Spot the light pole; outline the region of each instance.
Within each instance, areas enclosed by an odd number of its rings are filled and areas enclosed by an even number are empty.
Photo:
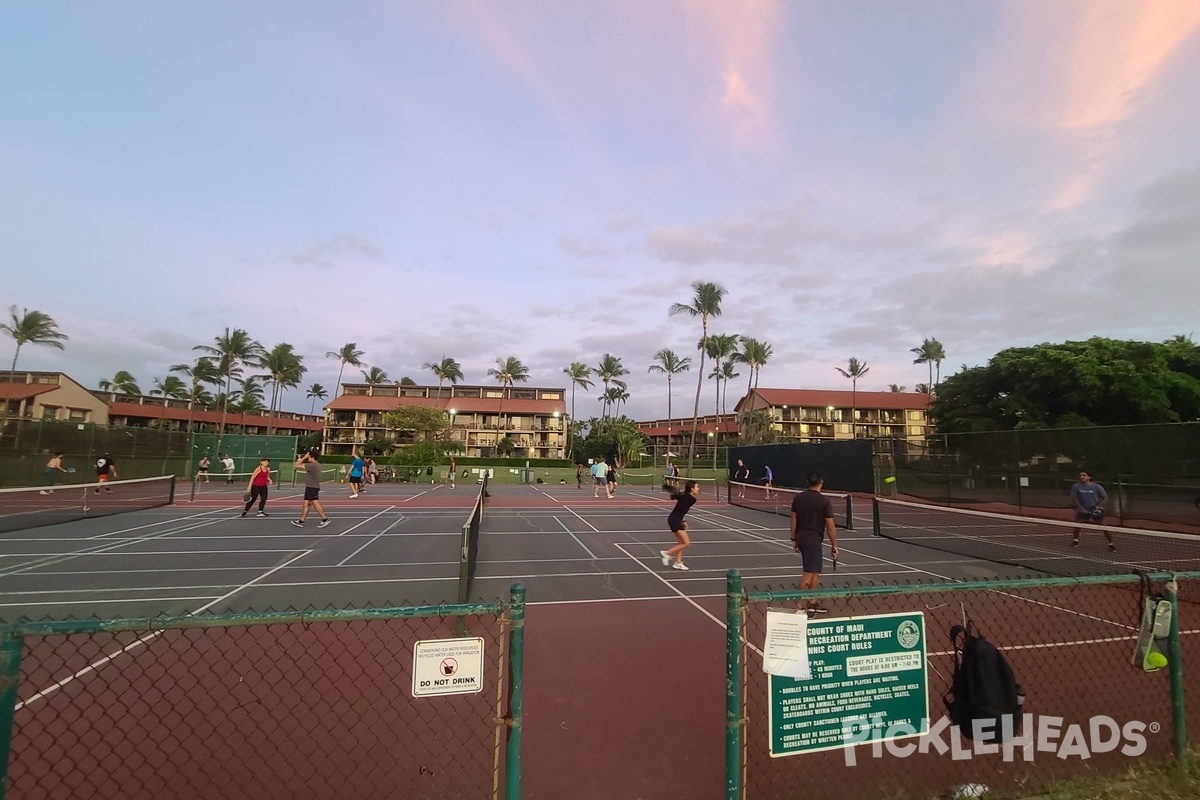
[[[716,431],[709,431],[708,435],[712,449],[713,455],[713,469],[715,474],[717,467],[717,462]]]
[[[836,431],[834,423],[834,418],[833,416],[835,408],[832,404],[827,407],[827,417],[830,423],[831,427],[831,438],[836,439]]]

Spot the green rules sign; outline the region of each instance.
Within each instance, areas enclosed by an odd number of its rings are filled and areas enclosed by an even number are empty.
[[[774,757],[839,748],[869,739],[898,739],[928,733],[927,661],[924,616],[919,612],[814,621],[807,622],[807,653],[792,657],[806,658],[811,678],[805,679],[769,674],[769,754]]]

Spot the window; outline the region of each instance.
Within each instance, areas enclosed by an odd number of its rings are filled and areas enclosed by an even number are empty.
[[[42,419],[50,419],[48,420],[56,419],[59,411],[59,407],[46,405],[42,409]]]
[[[69,409],[69,420],[75,422],[87,422],[90,416],[90,411],[86,409]]]
[[[919,436],[924,434],[924,428],[920,426],[909,426],[908,432],[910,436]]]
[[[925,412],[918,410],[910,410],[907,412],[909,421],[924,421],[925,417]]]

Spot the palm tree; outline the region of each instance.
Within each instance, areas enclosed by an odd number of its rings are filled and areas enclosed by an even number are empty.
[[[597,399],[604,404],[605,410],[614,409],[608,416],[616,416],[619,412],[620,404],[627,401],[630,396],[626,386],[623,382],[615,381]]]
[[[671,444],[671,429],[673,421],[672,408],[672,386],[673,376],[690,370],[690,357],[681,358],[670,349],[662,349],[656,353],[654,357],[657,363],[651,365],[647,371],[651,373],[665,374],[668,382],[668,427],[667,448],[670,452]]]
[[[606,353],[593,371],[595,375],[601,379],[605,388],[605,395],[607,395],[611,383],[617,382],[623,389],[626,385],[618,379],[630,373],[623,365],[620,358]],[[605,403],[606,412],[610,404]]]
[[[240,377],[242,365],[257,365],[264,354],[262,345],[250,337],[245,330],[238,328],[232,330],[225,328],[224,334],[213,338],[213,345],[199,345],[193,348],[204,352],[215,358],[218,371],[224,379],[225,397],[222,406],[222,414],[217,437],[223,436],[228,408],[233,377]]]
[[[361,359],[365,352],[357,350],[357,344],[352,342],[343,345],[338,351],[330,351],[325,354],[327,358],[336,358],[340,360],[340,365],[338,379],[335,389],[335,399],[340,393],[341,380],[344,368],[348,364],[355,367],[360,367],[364,365]]]
[[[306,370],[302,362],[304,358],[296,354],[292,345],[288,343],[278,343],[262,358],[261,366],[268,371],[268,378],[272,385],[272,393],[269,407],[268,436],[273,432],[275,415],[281,403],[283,390],[298,386]]]
[[[575,391],[577,386],[586,390],[594,385],[589,379],[592,371],[586,365],[580,362],[573,362],[569,367],[563,369],[563,373],[569,376],[571,383],[571,414],[568,426],[568,450],[572,453],[573,438],[571,434],[574,429],[575,411]]]
[[[715,410],[715,414],[720,416],[721,382],[725,376],[724,361],[730,359],[737,351],[738,336],[730,334],[715,334],[707,337],[703,347],[707,355],[713,359],[713,371],[708,377],[715,379],[717,392]]]
[[[727,414],[727,391],[729,380],[740,377],[740,373],[735,371],[735,362],[732,358],[721,363],[721,379],[724,383],[724,387],[722,393],[721,405],[723,414]]]
[[[927,364],[929,369],[929,387],[936,387],[940,379],[940,364],[946,357],[944,346],[935,338],[925,338],[921,346],[909,349],[917,356],[913,364]],[[936,364],[937,374],[936,379],[934,370]]]
[[[708,322],[711,317],[721,316],[721,302],[727,290],[713,282],[697,282],[692,284],[694,295],[690,304],[674,303],[669,310],[669,316],[684,314],[702,320],[702,337],[700,341],[700,358],[693,416],[693,423],[689,448],[688,475],[691,475],[694,461],[696,429],[698,425],[699,406],[704,376],[705,343],[708,337]]]
[[[195,405],[208,396],[207,392],[201,388],[205,384],[219,385],[221,379],[214,361],[208,357],[199,357],[194,364],[177,364],[170,367],[170,372],[177,372],[188,377],[190,384],[190,391],[186,394],[189,401],[189,409],[188,432],[193,430]]]
[[[461,365],[454,359],[443,356],[441,362],[423,364],[422,368],[431,370],[438,379],[438,388],[440,390],[445,380],[449,380],[454,385],[464,377],[461,369]]]
[[[929,384],[921,383],[915,384],[914,390],[915,392],[929,395]]]
[[[751,368],[748,377],[747,395],[751,392],[752,387],[757,390],[759,372],[761,368],[769,359],[773,352],[770,344],[748,337],[741,337],[740,340],[742,348],[741,352],[734,354],[733,359],[746,364]]]
[[[869,368],[865,362],[860,362],[856,357],[851,357],[848,362],[847,370],[838,367],[834,368],[845,377],[852,380],[852,408],[851,419],[852,437],[856,438],[856,384],[858,379],[864,376],[869,372]]]
[[[526,382],[529,378],[529,371],[515,356],[509,356],[508,358],[496,358],[496,368],[488,368],[487,373],[490,377],[494,377],[506,389],[510,389],[514,382]],[[502,392],[500,405],[497,412],[498,419],[503,421],[502,412],[505,393]]]
[[[16,366],[21,347],[27,343],[47,346],[62,350],[69,337],[58,331],[56,322],[48,314],[35,310],[22,309],[21,317],[17,315],[18,306],[12,305],[9,309],[11,319],[10,323],[0,323],[0,330],[15,340],[16,347],[10,369],[10,383],[15,383]],[[6,414],[8,406],[6,400],[5,407]]]
[[[311,398],[312,402],[310,408],[310,415],[315,413],[315,403],[318,399],[323,400],[328,397],[328,392],[320,383],[314,383],[306,390],[305,398]]]
[[[895,383],[889,385],[889,391],[893,393],[901,393],[906,391],[906,387],[903,385],[893,384]]]
[[[120,370],[110,379],[103,379],[99,381],[98,386],[102,391],[106,391],[114,394],[119,393],[133,395],[141,395],[142,393],[140,388],[137,384],[136,378],[130,373],[124,370]]]
[[[376,366],[369,369],[361,371],[365,382],[370,387],[382,385],[389,382],[389,378],[386,372]]]
[[[229,399],[236,412],[244,415],[261,413],[265,408],[264,402],[265,398],[264,388],[260,383],[264,376],[250,375],[238,381],[240,387],[232,393]]]
[[[188,395],[188,387],[181,379],[173,375],[168,375],[163,378],[154,378],[154,387],[147,393],[152,396],[160,395],[165,398],[176,399],[186,399]]]

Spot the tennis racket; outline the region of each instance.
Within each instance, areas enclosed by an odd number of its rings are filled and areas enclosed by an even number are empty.
[[[69,474],[74,474],[77,470],[73,467],[69,467],[71,468],[67,468],[66,472]]]
[[[243,503],[247,503],[251,502],[253,495],[248,492],[243,494],[242,499]]]

